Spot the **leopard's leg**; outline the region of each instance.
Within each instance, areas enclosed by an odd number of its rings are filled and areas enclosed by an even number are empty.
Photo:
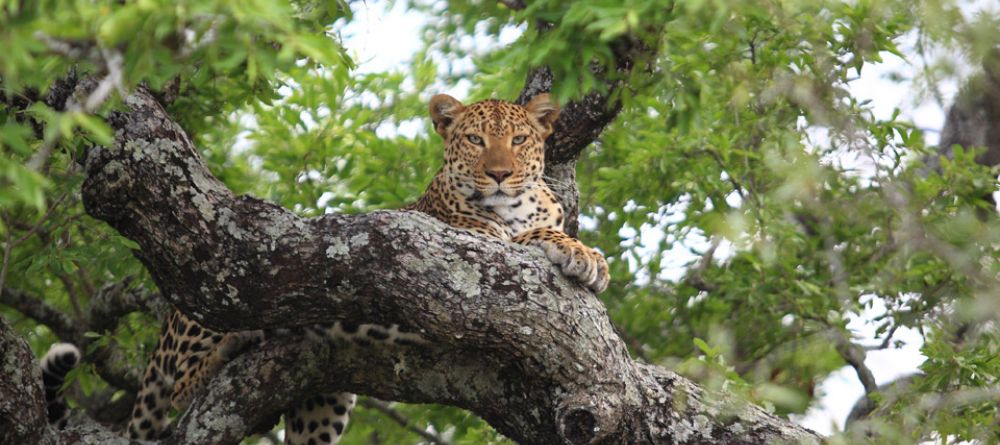
[[[535,228],[516,235],[512,240],[517,243],[536,246],[542,248],[549,260],[558,265],[564,274],[575,278],[589,288],[597,293],[602,292],[607,286],[610,280],[607,262],[600,253],[560,231],[549,228]]]
[[[175,312],[165,321],[154,353],[147,366],[142,384],[133,407],[132,416],[127,428],[128,436],[134,439],[150,440],[159,438],[168,422],[168,412],[177,360],[175,342],[179,329],[184,329],[182,316],[179,312]]]
[[[248,331],[220,334],[195,324],[191,326],[187,340],[191,342],[186,348],[181,344],[182,353],[174,377],[175,382],[171,399],[171,404],[173,408],[179,411],[186,409],[195,394],[217,373],[220,368],[231,360],[247,345],[261,341],[263,337],[262,331]]]
[[[316,396],[291,409],[286,413],[285,422],[285,445],[310,445],[337,444],[343,434],[356,401],[356,395],[349,393],[334,393],[336,394]]]
[[[178,379],[183,378],[181,385],[183,395],[190,394],[192,390],[187,380],[201,358],[216,349],[217,345],[225,339],[225,335],[205,329],[176,310],[165,322],[156,350],[147,367],[142,386],[139,392],[127,430],[130,438],[155,439],[160,436],[169,422],[168,414],[178,387]]]

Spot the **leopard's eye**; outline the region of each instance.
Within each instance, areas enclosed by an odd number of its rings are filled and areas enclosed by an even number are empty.
[[[476,145],[483,145],[483,140],[480,136],[472,134],[468,134],[470,135],[467,135],[467,139],[472,143]]]
[[[512,144],[515,145],[519,145],[525,142],[526,138],[527,137],[523,135],[519,135],[512,138]]]

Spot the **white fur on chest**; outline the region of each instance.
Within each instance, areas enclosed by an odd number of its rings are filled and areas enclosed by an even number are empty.
[[[541,197],[533,190],[517,196],[512,197],[501,194],[497,194],[483,199],[478,203],[483,207],[493,211],[510,230],[513,236],[536,228],[543,227],[561,229],[561,227],[555,227],[556,214],[552,214],[553,210],[551,204],[543,204]]]

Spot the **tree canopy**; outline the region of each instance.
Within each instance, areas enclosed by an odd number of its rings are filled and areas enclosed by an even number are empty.
[[[589,0],[413,1],[405,6],[429,18],[421,35],[392,38],[421,39],[423,48],[409,63],[386,72],[359,73],[341,34],[366,2],[252,0],[98,2],[0,1],[0,315],[40,356],[54,341],[69,341],[85,347],[85,363],[70,376],[70,402],[99,423],[118,424],[125,418],[167,308],[133,234],[121,233],[84,208],[85,159],[116,141],[114,120],[130,94],[146,88],[190,138],[213,175],[234,192],[276,203],[304,218],[399,208],[419,197],[442,162],[440,138],[431,130],[425,104],[431,95],[470,85],[465,102],[494,97],[512,100],[549,89],[564,106],[598,111],[586,124],[593,130],[575,151],[548,151],[549,161],[570,166],[570,172],[549,172],[553,187],[578,182],[579,237],[608,257],[613,282],[599,298],[633,359],[674,370],[705,388],[733,393],[779,416],[800,414],[817,401],[819,382],[844,365],[854,367],[870,405],[855,427],[833,435],[833,442],[915,443],[918,439],[1000,441],[1000,337],[995,320],[1000,310],[1000,225],[992,195],[997,189],[1000,116],[1000,10],[953,1],[825,1]],[[508,440],[473,413],[443,405],[409,405],[364,397],[342,443],[504,443]],[[886,120],[850,90],[860,75],[888,57],[902,58],[913,68],[896,79],[913,87],[912,108],[926,101],[953,107],[946,128],[921,128],[898,113]],[[895,348],[894,335],[902,327],[919,331],[926,360],[905,391],[879,389],[864,361],[867,348]],[[872,320],[881,345],[865,345],[846,325],[874,306],[887,309]],[[957,97],[941,97],[940,86],[949,81],[963,85]],[[280,425],[248,442],[266,443],[282,429]],[[507,46],[498,42],[512,32],[520,36]],[[928,133],[940,133],[942,144],[928,143]]]

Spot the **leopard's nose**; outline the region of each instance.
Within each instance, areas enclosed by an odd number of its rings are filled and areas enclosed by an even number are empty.
[[[492,169],[486,171],[486,174],[495,180],[499,184],[503,182],[507,178],[512,175],[513,172],[511,170],[501,169]]]

